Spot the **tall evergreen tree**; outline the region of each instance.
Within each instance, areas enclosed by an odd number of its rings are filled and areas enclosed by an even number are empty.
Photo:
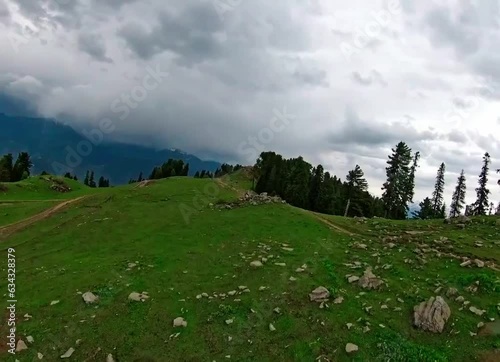
[[[456,217],[460,215],[461,211],[464,207],[465,203],[466,187],[466,180],[464,170],[462,170],[460,175],[458,178],[457,184],[454,192],[452,196],[452,201],[450,207],[450,217]]]
[[[363,210],[364,208],[362,204],[365,198],[363,197],[368,188],[368,183],[364,177],[364,173],[359,165],[355,165],[355,167],[353,170],[349,171],[346,177],[347,183],[347,203],[344,215],[363,216]],[[352,211],[349,214],[349,208]]]
[[[445,165],[446,164],[442,163],[439,168],[437,173],[436,180],[432,197],[432,208],[434,217],[436,218],[445,217],[442,215],[444,184]]]
[[[408,207],[408,202],[411,193],[409,189],[410,169],[409,165],[412,159],[411,149],[402,141],[397,144],[395,149],[392,149],[392,153],[387,162],[388,166],[386,169],[387,180],[384,184],[382,188],[384,191],[382,197],[385,207],[385,216],[389,218],[400,219],[406,218]]]
[[[410,169],[410,173],[408,179],[405,192],[405,198],[404,202],[405,204],[412,203],[413,201],[415,185],[415,179],[416,169],[418,168],[418,164],[420,157],[420,152],[417,151],[414,156],[412,165]]]
[[[483,157],[483,166],[479,178],[478,186],[476,189],[477,197],[476,201],[474,205],[474,215],[486,215],[487,210],[489,205],[488,198],[490,191],[487,187],[489,167],[490,161],[490,156],[487,151]]]
[[[94,179],[94,171],[91,171],[88,183],[91,188],[95,188],[96,187],[96,183]]]
[[[322,165],[318,165],[317,167],[313,169],[311,178],[310,182],[309,195],[309,205],[311,210],[315,211],[319,211],[320,203],[320,197],[322,189],[322,186],[324,182],[324,169]]]
[[[419,203],[420,209],[412,214],[415,218],[424,219],[429,219],[434,217],[434,213],[432,200],[428,197],[426,197],[423,201]]]
[[[27,152],[20,152],[18,157],[13,167],[11,177],[11,181],[16,182],[26,178],[30,175],[30,170],[33,164],[29,155]]]
[[[89,170],[87,170],[86,175],[84,179],[84,185],[89,186],[89,182],[90,176]]]
[[[12,181],[13,161],[13,155],[9,153],[0,158],[0,182],[8,182]]]

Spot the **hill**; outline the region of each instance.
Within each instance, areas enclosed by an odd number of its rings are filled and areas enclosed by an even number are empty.
[[[22,151],[29,152],[34,163],[33,172],[38,173],[45,172],[62,174],[66,172],[76,173],[79,178],[83,179],[86,171],[90,169],[110,180],[114,185],[127,183],[131,178],[136,179],[141,171],[146,177],[155,166],[159,165],[171,158],[182,160],[190,165],[190,175],[204,169],[214,172],[221,164],[214,161],[205,161],[195,156],[175,149],[167,150],[157,150],[153,148],[123,143],[112,142],[104,140],[100,143],[92,147],[92,152],[86,156],[80,155],[71,157],[70,161],[80,160],[73,165],[65,161],[68,153],[67,146],[76,152],[79,143],[88,139],[72,128],[52,120],[19,116],[10,116],[0,113],[0,155],[8,153],[16,154]],[[54,168],[54,162],[61,166]]]
[[[445,224],[441,221],[366,219],[322,215],[289,206],[276,198],[246,194],[242,188],[250,185],[245,169],[216,180],[178,177],[108,189],[75,191],[75,198],[85,196],[48,217],[13,232],[0,229],[0,241],[6,254],[8,248],[14,248],[17,267],[16,290],[18,325],[17,337],[26,341],[29,335],[35,340],[14,357],[2,350],[1,360],[33,360],[39,352],[49,361],[57,360],[71,348],[75,349],[70,360],[80,361],[105,360],[110,353],[116,361],[198,361],[203,360],[272,361],[456,361],[495,360],[500,346],[498,331],[499,306],[500,288],[499,284],[500,242],[497,217],[480,217],[464,220],[465,224]],[[434,333],[413,327],[413,307],[433,296],[442,296],[452,311],[442,333]],[[319,286],[325,287],[330,295],[324,303],[311,302],[310,293]],[[81,294],[91,292],[100,298],[93,304],[85,304]],[[186,327],[173,327],[173,321],[181,316],[187,323]],[[347,343],[358,345],[358,352],[346,353]],[[53,195],[43,191],[39,200],[53,199]],[[367,273],[369,266],[374,276],[353,281]],[[21,192],[15,196],[23,201],[31,198]],[[9,335],[3,326],[0,334]]]

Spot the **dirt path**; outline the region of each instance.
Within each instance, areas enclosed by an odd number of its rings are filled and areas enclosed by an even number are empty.
[[[0,240],[35,223],[51,216],[69,205],[77,202],[85,198],[87,196],[83,196],[62,202],[57,205],[25,219],[11,224],[0,227]]]
[[[224,188],[228,188],[236,192],[239,197],[241,197],[245,195],[245,191],[234,187],[223,181],[222,178],[214,178],[215,182]]]
[[[331,228],[348,235],[351,236],[358,236],[358,234],[349,231],[337,225],[336,225],[329,220],[325,219],[321,214],[305,210],[307,212],[313,216],[315,218],[321,222],[325,224]]]

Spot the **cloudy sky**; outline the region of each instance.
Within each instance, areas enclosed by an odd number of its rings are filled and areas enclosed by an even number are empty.
[[[423,156],[417,176],[416,200],[430,195],[438,164],[446,162],[447,204],[459,173],[463,168],[468,176],[468,202],[473,201],[483,153],[488,150],[492,157],[492,169],[500,167],[499,122],[500,98],[500,10],[498,0],[350,0],[105,0],[0,0],[0,95],[24,101],[35,113],[86,129],[96,128],[103,117],[110,118],[117,129],[106,138],[166,147],[175,147],[206,158],[251,164],[257,151],[272,149],[289,157],[301,155],[314,164],[322,163],[328,171],[343,177],[356,163],[363,167],[373,193],[378,194],[385,175],[385,162],[391,148],[402,139]],[[491,174],[492,200],[500,200],[500,190]]]

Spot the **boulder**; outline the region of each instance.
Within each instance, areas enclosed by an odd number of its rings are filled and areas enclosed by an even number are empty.
[[[379,278],[375,275],[373,273],[371,268],[370,267],[365,270],[363,276],[359,279],[358,283],[362,288],[369,289],[377,289],[385,283]]]
[[[251,266],[255,268],[262,267],[263,265],[261,261],[257,260],[253,261],[250,263],[250,267]]]
[[[328,299],[330,295],[329,290],[322,286],[320,286],[315,289],[309,294],[310,300],[311,301],[318,302],[320,303],[328,301]]]
[[[85,303],[90,304],[96,303],[98,300],[100,298],[91,292],[87,292],[82,295],[82,299],[83,299]]]
[[[346,352],[349,353],[357,352],[359,349],[360,348],[356,345],[351,343],[347,343],[345,349]]]
[[[425,301],[414,307],[414,325],[418,328],[435,333],[442,333],[446,323],[452,313],[448,305],[442,297],[438,296],[436,297],[432,297],[427,301]]]
[[[173,320],[173,327],[187,327],[187,321],[183,320],[185,319],[181,317],[178,317]]]

